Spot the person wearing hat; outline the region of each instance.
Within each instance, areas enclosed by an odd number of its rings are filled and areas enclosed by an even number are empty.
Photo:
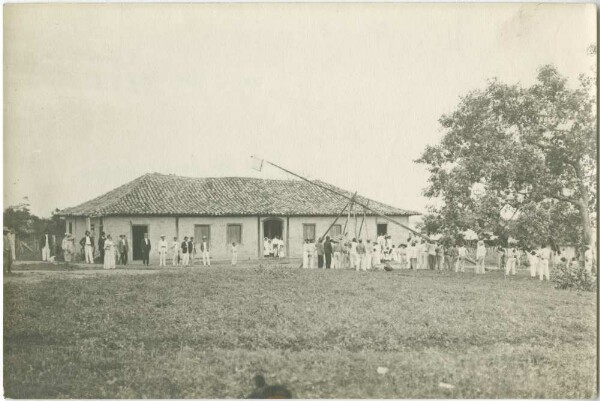
[[[160,235],[161,239],[158,244],[159,260],[159,266],[166,266],[166,256],[168,247],[168,243],[165,239],[165,235],[164,234]]]
[[[144,237],[141,242],[141,248],[143,264],[147,266],[149,265],[149,255],[151,248],[151,242],[149,238],[148,237],[148,233],[144,233]]]
[[[206,266],[206,265],[210,266],[209,243],[208,245],[207,236],[203,236],[200,248],[202,255],[203,265]]]
[[[189,262],[188,243],[188,237],[184,235],[184,239],[181,245],[181,250],[182,260],[181,265],[184,266],[189,266]]]
[[[127,237],[124,235],[119,235],[120,239],[117,247],[118,249],[120,262],[122,265],[126,265],[128,260],[128,253],[129,247]]]
[[[11,245],[10,241],[8,237],[8,232],[9,232],[8,228],[4,227],[3,230],[4,238],[3,257],[3,264],[8,274],[12,274],[12,252]]]

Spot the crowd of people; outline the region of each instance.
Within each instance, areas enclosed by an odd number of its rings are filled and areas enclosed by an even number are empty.
[[[475,274],[484,274],[486,270],[486,259],[489,249],[484,240],[479,238],[473,251],[467,248],[464,242],[453,243],[445,245],[439,241],[415,240],[408,239],[407,243],[394,244],[390,235],[380,235],[374,240],[338,238],[334,239],[328,236],[316,240],[306,239],[303,245],[303,268],[347,269],[366,270],[386,267],[386,262],[394,262],[401,269],[415,269],[445,270],[464,273],[467,260],[473,262]],[[523,256],[527,256],[531,277],[550,280],[549,267],[550,261],[558,255],[545,243],[536,248],[503,247],[493,247],[499,257],[498,264],[499,268],[504,267],[505,276],[516,274],[516,268],[521,266]],[[593,269],[595,258],[592,248],[588,246],[584,254],[585,268],[591,273],[596,273]],[[568,263],[573,266],[579,262],[574,256]]]
[[[275,236],[272,238],[265,237],[263,244],[263,256],[265,257],[278,258],[285,257],[285,243],[280,236]]]
[[[308,239],[304,241],[302,255],[302,268],[348,269],[365,270],[385,268],[391,264],[400,269],[414,269],[447,270],[457,272],[465,272],[466,261],[471,261],[475,266],[475,274],[484,274],[486,270],[486,259],[490,250],[494,252],[497,258],[496,263],[506,276],[516,274],[516,269],[522,265],[524,258],[528,263],[531,277],[550,280],[550,262],[560,259],[571,267],[579,265],[579,260],[576,256],[567,261],[545,243],[532,248],[494,246],[488,247],[483,239],[478,240],[474,249],[467,248],[463,240],[452,243],[409,238],[406,242],[395,244],[390,235],[380,234],[374,240],[358,238],[348,239],[347,235],[332,238],[328,236],[316,240]],[[87,231],[79,241],[81,258],[88,264],[94,263],[97,254],[105,269],[115,269],[117,264],[127,265],[129,258],[129,241],[126,235],[121,234],[115,241],[110,234],[101,233],[96,244],[93,231]],[[205,235],[197,242],[191,237],[185,236],[181,243],[176,236],[169,243],[162,234],[158,243],[159,266],[166,266],[169,255],[173,266],[193,266],[197,257],[205,267],[211,265],[209,244]],[[263,258],[285,258],[285,243],[278,235],[272,238],[265,237],[263,244]],[[76,258],[75,238],[71,233],[65,233],[61,246],[65,263],[70,264]],[[43,261],[52,261],[53,237],[46,231],[39,240]],[[11,231],[4,229],[4,245],[5,265],[11,266],[14,255],[14,238],[11,242]],[[595,267],[596,259],[592,248],[587,246],[583,255],[584,266],[590,273],[597,274]],[[143,264],[148,265],[152,245],[146,233],[140,243]],[[237,265],[238,247],[234,241],[229,247],[232,265]]]

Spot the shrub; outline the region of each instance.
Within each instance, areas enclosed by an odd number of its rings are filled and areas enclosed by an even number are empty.
[[[596,279],[582,266],[569,267],[564,263],[559,263],[553,271],[552,279],[555,284],[555,288],[560,289],[574,289],[580,291],[595,291],[597,286]]]

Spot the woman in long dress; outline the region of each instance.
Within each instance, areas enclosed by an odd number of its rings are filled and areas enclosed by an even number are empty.
[[[115,263],[115,246],[112,240],[112,238],[110,234],[109,234],[106,239],[104,245],[105,255],[103,268],[106,269],[114,269],[116,268]]]

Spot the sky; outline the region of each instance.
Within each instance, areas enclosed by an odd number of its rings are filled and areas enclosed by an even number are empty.
[[[539,66],[552,63],[573,82],[596,61],[585,52],[596,39],[596,10],[594,5],[536,4],[355,4],[263,4],[21,4],[4,6],[4,207],[19,203],[27,196],[34,214],[48,217],[53,209],[78,205],[149,172],[204,177],[246,176],[268,178],[293,178],[270,166],[259,172],[251,169],[251,155],[259,156],[312,179],[319,179],[397,207],[423,212],[431,201],[421,195],[429,177],[424,166],[413,163],[428,145],[435,145],[444,136],[437,119],[456,108],[462,94],[484,87],[493,76],[507,83],[532,84]]]

